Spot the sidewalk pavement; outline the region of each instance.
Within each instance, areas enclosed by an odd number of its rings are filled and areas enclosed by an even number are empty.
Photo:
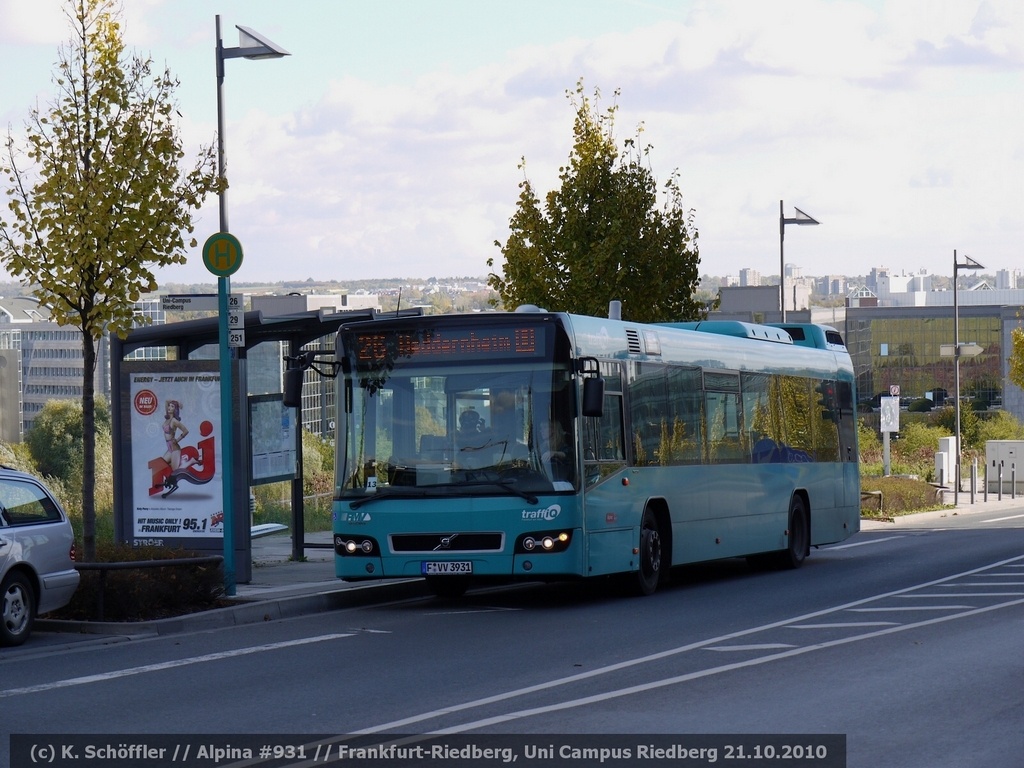
[[[138,637],[170,634],[268,621],[351,607],[426,596],[430,593],[422,579],[382,580],[351,583],[335,578],[331,532],[306,533],[305,560],[292,561],[291,532],[285,531],[252,539],[252,569],[250,582],[236,584],[235,595],[227,598],[228,606],[166,619],[141,622],[82,622],[39,619],[36,625],[37,630]],[[969,493],[960,493],[957,507],[881,520],[861,519],[861,530],[866,531],[918,526],[952,515],[967,515],[990,511],[1024,507],[1024,498],[1018,499],[977,496],[973,505]],[[947,490],[942,497],[945,504],[953,505],[953,493]]]
[[[252,569],[250,582],[236,584],[235,594],[224,598],[228,605],[213,609],[165,619],[135,622],[70,621],[40,618],[34,630],[136,638],[234,626],[281,619],[357,606],[425,596],[430,594],[421,578],[356,582],[345,582],[335,577],[331,532],[307,533],[305,537],[305,560],[293,561],[290,531],[252,539]]]
[[[988,494],[976,493],[973,502],[969,491],[962,491],[956,495],[952,489],[941,488],[939,502],[947,506],[942,509],[886,518],[883,504],[882,519],[861,518],[861,530],[865,531],[927,525],[931,521],[953,516],[966,516],[988,512],[1015,509],[1024,509],[1024,497],[1012,498],[1010,494],[1003,494],[1001,499],[997,494]]]

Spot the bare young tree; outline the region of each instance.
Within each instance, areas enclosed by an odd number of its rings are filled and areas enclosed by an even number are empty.
[[[31,284],[38,299],[49,308],[54,322],[81,330],[84,362],[82,400],[84,424],[82,509],[84,558],[95,558],[95,401],[96,345],[106,331],[123,337],[140,319],[134,306],[143,293],[157,289],[153,268],[186,261],[186,237],[194,231],[192,215],[209,193],[219,191],[214,144],[201,148],[191,170],[182,170],[185,154],[174,123],[176,78],[167,70],[155,73],[152,60],[126,55],[118,18],[121,8],[112,0],[66,0],[65,14],[73,31],[71,41],[60,48],[55,79],[56,98],[46,109],[33,108],[26,123],[25,140],[18,144],[9,128],[0,168],[9,181],[7,215],[0,215],[0,261],[12,275]]]

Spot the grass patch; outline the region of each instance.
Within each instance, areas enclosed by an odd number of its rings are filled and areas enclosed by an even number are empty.
[[[861,501],[861,516],[867,519],[890,519],[897,516],[932,510],[948,509],[949,505],[943,504],[937,488],[930,483],[919,479],[892,476],[886,477],[861,477],[861,493],[881,492],[881,512],[876,496]]]

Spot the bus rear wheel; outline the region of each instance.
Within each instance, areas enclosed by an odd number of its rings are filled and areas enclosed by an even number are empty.
[[[788,539],[787,547],[778,553],[777,562],[782,568],[791,569],[799,568],[803,563],[809,551],[810,535],[809,517],[802,496],[794,495],[791,501],[789,516]]]
[[[637,594],[644,596],[652,595],[657,589],[661,579],[663,566],[662,557],[663,551],[661,531],[656,517],[652,510],[646,509],[642,517],[639,545],[639,565],[636,575],[635,587]]]

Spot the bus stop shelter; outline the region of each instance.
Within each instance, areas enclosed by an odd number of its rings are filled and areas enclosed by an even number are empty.
[[[199,552],[223,552],[225,516],[232,524],[237,582],[247,583],[252,579],[250,489],[257,482],[291,480],[291,523],[293,558],[302,559],[305,536],[300,412],[282,405],[284,358],[297,356],[307,346],[332,336],[343,323],[381,317],[374,308],[345,311],[317,310],[271,317],[260,311],[244,312],[244,345],[231,349],[232,450],[230,467],[219,461],[221,422],[219,399],[219,318],[215,316],[133,329],[125,339],[111,338],[111,411],[112,415],[115,537],[136,547],[149,544]],[[232,515],[224,516],[222,483],[232,483]],[[256,448],[264,454],[254,455],[254,433],[259,444],[267,434],[274,449]],[[173,432],[172,421],[188,433]]]

